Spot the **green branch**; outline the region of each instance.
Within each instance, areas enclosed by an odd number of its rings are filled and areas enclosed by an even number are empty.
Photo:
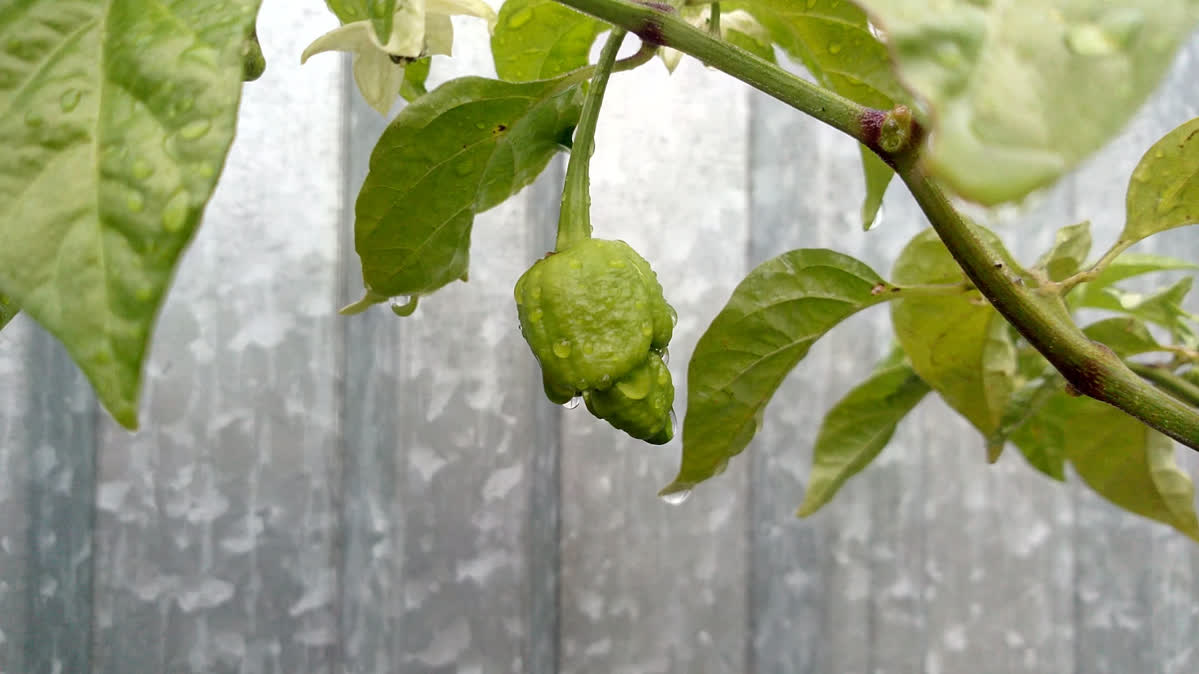
[[[1199,407],[1199,387],[1165,368],[1138,363],[1128,363],[1130,369],[1137,374],[1178,398],[1195,407]]]
[[[786,71],[754,55],[715,37],[705,30],[695,27],[678,17],[668,4],[639,4],[618,0],[557,0],[562,4],[632,32],[644,41],[654,45],[668,46],[697,58],[705,63],[749,84],[759,90],[856,138],[863,135],[862,120],[871,112],[881,117],[881,112],[862,106]]]
[[[1199,411],[1186,405],[1138,376],[1109,349],[1088,339],[1072,321],[1059,297],[1046,296],[1012,280],[998,253],[982,241],[937,185],[920,169],[920,128],[914,124],[907,142],[895,152],[879,146],[878,129],[884,113],[857,104],[787,72],[680,20],[668,5],[631,3],[623,0],[557,0],[563,4],[637,34],[643,41],[672,47],[730,75],[857,139],[894,167],[967,277],[995,307],[1079,392],[1115,406],[1190,447],[1199,450]]]

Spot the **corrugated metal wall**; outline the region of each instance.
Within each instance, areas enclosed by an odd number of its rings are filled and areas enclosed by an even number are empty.
[[[135,674],[197,672],[857,673],[964,672],[1194,673],[1199,670],[1199,547],[1162,527],[1124,514],[1077,485],[1055,485],[1027,468],[1015,452],[987,467],[979,439],[942,404],[928,400],[902,427],[891,448],[817,517],[795,520],[820,415],[890,346],[885,308],[859,314],[816,347],[775,399],[762,433],[726,473],[676,508],[654,497],[677,465],[678,443],[656,448],[628,440],[580,410],[566,411],[543,400],[533,359],[517,330],[510,289],[520,273],[551,246],[563,165],[556,163],[533,187],[476,221],[470,281],[427,298],[414,318],[400,320],[382,308],[348,319],[334,311],[361,292],[351,233],[353,200],[383,121],[354,92],[345,62],[327,55],[298,67],[299,50],[334,22],[319,5],[267,1],[259,24],[270,69],[246,90],[238,136],[220,187],[162,313],[146,380],[141,432],[130,435],[110,422],[61,348],[22,316],[0,334],[0,671]],[[652,261],[679,316],[671,369],[681,384],[692,345],[743,274],[768,257],[793,247],[832,247],[862,258],[882,273],[924,220],[900,187],[892,190],[880,228],[863,234],[856,220],[861,191],[855,144],[717,72],[687,61],[670,79],[657,64],[612,79],[593,167],[594,221],[600,236],[626,239]],[[1199,41],[1192,41],[1163,92],[1118,141],[1052,192],[988,219],[1026,259],[1047,244],[1055,227],[1091,218],[1101,247],[1119,231],[1126,180],[1142,151],[1165,131],[1199,113]],[[435,79],[491,70],[481,25],[462,23],[458,58],[436,63]],[[1199,231],[1183,229],[1154,239],[1155,249],[1199,260]]]

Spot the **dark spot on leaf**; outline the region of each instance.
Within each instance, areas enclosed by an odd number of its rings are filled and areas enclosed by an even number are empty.
[[[887,285],[884,283],[878,283],[871,288],[871,295],[876,296],[885,292]],[[898,290],[898,288],[895,289]]]
[[[498,124],[495,128],[493,132],[497,134],[501,133],[507,130],[508,126],[504,124]]]
[[[1001,269],[1005,266],[1003,262],[997,262],[993,265],[995,269]]]

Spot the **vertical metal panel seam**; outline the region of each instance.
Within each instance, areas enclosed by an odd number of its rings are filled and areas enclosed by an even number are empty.
[[[751,461],[746,467],[748,474],[746,492],[747,506],[745,510],[746,524],[745,528],[746,548],[745,595],[746,624],[744,652],[745,671],[749,674],[757,674],[757,662],[755,644],[758,622],[754,589],[756,585],[755,529],[757,522],[758,501],[755,486],[755,472]],[[755,144],[757,126],[756,122],[760,105],[758,98],[753,95],[753,89],[746,88],[744,93],[747,99],[746,132],[747,141],[744,197],[746,201],[746,228],[747,234],[742,259],[745,269],[752,263],[754,220],[753,196],[754,192],[754,165],[756,157]]]
[[[341,329],[334,331],[336,358],[340,370],[334,384],[335,392],[334,436],[339,448],[333,453],[337,456],[339,473],[339,488],[331,492],[332,507],[338,517],[335,531],[332,536],[331,565],[335,570],[335,598],[332,603],[337,632],[330,661],[330,674],[338,674],[338,665],[341,672],[350,672],[345,643],[348,632],[345,620],[346,579],[345,554],[348,527],[345,495],[349,489],[348,453],[350,449],[346,440],[347,392],[348,322],[341,319]],[[342,55],[340,64],[341,94],[340,117],[336,135],[341,138],[339,160],[341,167],[341,213],[337,225],[339,231],[352,221],[354,213],[350,164],[351,104],[353,89],[349,55]],[[353,250],[345,244],[353,239],[342,232],[338,239],[336,301],[340,301],[350,293],[346,260]]]

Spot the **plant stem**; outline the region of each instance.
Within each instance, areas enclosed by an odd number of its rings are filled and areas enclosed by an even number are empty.
[[[1108,348],[1089,339],[1073,322],[1058,296],[1047,296],[1014,281],[1007,275],[1007,267],[997,252],[984,243],[920,166],[922,130],[914,124],[909,142],[897,152],[888,152],[877,143],[885,112],[864,107],[787,72],[680,20],[668,5],[631,3],[623,0],[557,0],[561,3],[633,32],[647,42],[672,47],[741,80],[852,137],[873,150],[893,167],[908,187],[951,254],[995,309],[1037,349],[1077,391],[1120,409],[1191,448],[1199,450],[1199,412],[1142,379]]]
[[[1091,281],[1110,265],[1112,261],[1130,247],[1134,242],[1119,240],[1091,267],[1075,274],[1056,283],[1046,284],[1044,290],[1051,290],[1060,294],[1065,294],[1079,284]]]
[[[709,31],[711,35],[719,39],[721,34],[720,29],[721,7],[719,2],[713,2],[710,6]]]
[[[559,218],[556,249],[561,250],[574,243],[590,238],[592,229],[589,214],[590,206],[589,183],[589,163],[594,150],[594,139],[600,110],[607,83],[615,62],[617,53],[626,34],[624,29],[614,27],[602,50],[590,88],[585,99],[568,164]]]
[[[862,121],[873,113],[881,123],[883,113],[863,106],[790,73],[752,54],[721,40],[679,18],[668,4],[640,4],[617,0],[557,0],[562,4],[628,30],[651,44],[670,47],[695,57],[707,64],[749,84],[755,88],[856,138],[866,135]]]
[[[1130,369],[1142,377],[1152,382],[1176,397],[1195,407],[1199,407],[1199,387],[1177,375],[1165,368],[1139,363],[1128,363]]]

